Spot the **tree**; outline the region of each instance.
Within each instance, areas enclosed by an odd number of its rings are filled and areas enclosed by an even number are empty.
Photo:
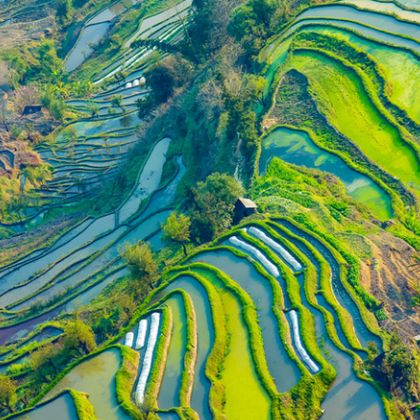
[[[158,272],[158,267],[153,253],[149,245],[141,241],[137,242],[139,243],[129,246],[127,246],[123,253],[123,256],[127,262],[133,276],[138,279],[144,279],[148,285],[152,286],[152,284],[156,277]]]
[[[184,48],[184,53],[196,61],[205,61],[225,43],[227,38],[227,28],[229,21],[229,16],[235,2],[227,0],[193,0],[193,5],[195,10],[192,21],[185,30],[187,36]]]
[[[57,12],[57,18],[59,22],[63,25],[65,25],[71,20],[73,13],[73,8],[72,1],[70,0],[58,0],[56,8]]]
[[[369,349],[369,356],[366,362],[367,366],[373,377],[382,383],[383,386],[390,391],[399,395],[403,394],[409,400],[418,400],[418,368],[416,360],[411,351],[401,340],[398,336],[393,335],[390,341],[389,350],[378,355],[377,350],[371,346]]]
[[[28,205],[28,201],[27,197],[22,195],[17,195],[19,196],[13,196],[7,206],[7,211],[8,213],[17,215],[19,222],[23,222],[24,212],[25,209]]]
[[[165,237],[174,242],[182,245],[185,257],[187,253],[186,245],[190,240],[190,231],[191,221],[189,217],[185,215],[181,214],[177,214],[177,212],[173,212],[168,218],[166,222],[163,227],[163,230]]]
[[[12,412],[13,408],[16,403],[17,399],[17,386],[16,382],[12,380],[12,379],[5,375],[0,375],[0,406],[4,407],[10,412]]]
[[[31,363],[33,371],[37,373],[39,376],[45,380],[49,380],[52,376],[56,375],[59,370],[59,365],[58,360],[60,357],[62,348],[58,347],[51,343],[49,343],[41,347],[37,350],[31,355]]]
[[[277,0],[249,0],[238,7],[233,11],[231,20],[229,26],[229,31],[243,46],[249,57],[256,55],[263,45],[265,40],[273,34],[279,26],[285,22],[285,10],[281,1]]]
[[[203,242],[211,240],[216,235],[226,229],[232,224],[234,207],[237,200],[243,193],[243,188],[234,178],[226,174],[214,173],[207,177],[206,181],[197,183],[197,188],[193,189],[192,212],[192,226],[193,236],[198,240]]]
[[[31,184],[35,186],[38,186],[43,184],[47,181],[51,179],[52,175],[52,169],[50,165],[44,163],[37,166],[26,166],[22,172],[26,177]]]
[[[91,328],[80,319],[76,319],[75,321],[72,321],[67,324],[64,329],[65,336],[64,340],[64,344],[66,348],[73,349],[77,350],[83,354],[86,354],[92,351],[96,348],[96,343],[95,336]]]
[[[122,99],[123,99],[122,95],[113,95],[111,99],[111,104],[116,107],[123,109],[122,104]]]
[[[156,104],[164,103],[173,95],[176,88],[181,86],[190,80],[193,69],[190,63],[179,55],[174,56],[169,56],[151,68],[145,75],[147,82],[151,89],[153,99]]]
[[[174,91],[175,81],[172,73],[169,68],[161,64],[153,69],[147,76],[148,83],[151,87],[153,96],[156,103],[159,104],[167,101],[169,97],[171,97]]]

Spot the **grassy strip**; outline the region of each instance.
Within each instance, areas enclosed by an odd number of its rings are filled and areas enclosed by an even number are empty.
[[[84,393],[71,389],[69,389],[69,393],[73,399],[77,415],[79,420],[94,420],[98,417],[96,417],[93,405],[90,403],[88,394]]]
[[[268,224],[258,224],[262,227],[274,238],[292,251],[295,256],[305,265],[304,273],[304,289],[306,298],[311,306],[322,312],[328,333],[336,347],[355,357],[355,353],[346,348],[339,339],[332,314],[325,308],[317,303],[315,296],[318,291],[318,279],[322,281],[323,277],[328,286],[329,290],[332,292],[328,274],[331,275],[328,265],[325,260],[321,262],[317,258],[317,262],[320,266],[320,272],[317,271],[311,260],[292,243],[276,233]],[[351,317],[345,311],[346,318],[344,324],[336,308],[344,309],[334,300],[335,305],[331,304],[328,300],[329,293],[325,293],[322,289],[324,296],[334,309],[339,317],[340,323],[346,337],[350,344],[357,350],[362,349],[355,335],[354,328],[349,327],[352,325]],[[281,229],[282,225],[277,225],[273,224],[276,228]],[[357,347],[351,344],[352,341],[357,342]],[[291,232],[287,231],[288,235],[292,236]],[[314,248],[310,249],[308,246],[312,254]],[[299,238],[301,239],[303,243],[303,238]],[[317,257],[321,255],[318,253]]]
[[[252,357],[255,365],[256,371],[262,386],[272,400],[272,414],[275,419],[279,415],[278,398],[278,393],[273,379],[269,371],[265,355],[262,333],[257,321],[258,317],[256,308],[254,303],[247,293],[242,290],[232,279],[219,269],[211,265],[204,263],[196,262],[188,265],[188,269],[191,269],[209,280],[213,284],[219,283],[222,288],[226,289],[233,294],[238,301],[241,307],[241,313],[247,329]]]
[[[223,370],[223,363],[227,351],[228,339],[228,335],[226,331],[226,323],[224,311],[219,295],[209,282],[191,271],[184,271],[185,267],[174,267],[171,273],[176,273],[171,281],[176,281],[177,278],[185,275],[192,278],[199,283],[206,291],[212,314],[214,337],[213,347],[206,361],[205,373],[211,384],[210,390],[209,401],[210,408],[213,415],[216,419],[224,419],[225,390],[221,378],[221,374]]]
[[[15,413],[11,413],[3,418],[4,420],[9,419],[14,419],[19,418],[23,416],[25,417],[35,410],[44,406],[67,394],[72,398],[74,404],[74,408],[79,419],[82,420],[92,420],[96,419],[93,406],[89,401],[87,394],[76,391],[72,389],[64,389],[50,399],[35,406],[35,404],[30,404],[24,409]]]
[[[194,380],[194,369],[196,361],[198,344],[197,339],[197,328],[195,311],[191,297],[183,291],[181,291],[184,303],[184,307],[186,315],[186,327],[187,345],[184,360],[184,367],[181,380],[180,395],[180,403],[183,408],[188,409],[190,405],[191,398]]]
[[[148,310],[149,313],[161,307],[170,297],[178,293],[182,298],[186,315],[186,346],[184,358],[184,368],[182,373],[179,399],[181,404],[180,409],[192,414],[196,415],[190,407],[191,396],[194,379],[194,370],[197,354],[197,335],[196,316],[194,306],[191,297],[183,289],[176,289],[171,291],[156,303],[151,306]],[[146,316],[144,313],[142,317]]]
[[[267,246],[262,242],[241,230],[239,233],[241,237],[261,251],[264,254],[279,268],[281,280],[285,281],[287,293],[291,301],[292,307],[296,309],[299,313],[300,319],[300,330],[306,347],[321,367],[325,374],[322,382],[327,383],[331,382],[335,376],[333,372],[331,373],[332,367],[323,357],[318,347],[316,340],[315,328],[313,319],[308,309],[301,303],[300,290],[300,286],[296,278],[290,268]]]
[[[297,256],[301,262],[305,263],[305,272],[312,269],[312,264],[304,254],[293,244],[275,231],[272,227],[286,233],[289,236],[305,245],[310,251],[320,268],[319,277],[319,285],[317,279],[312,279],[310,283],[305,287],[311,295],[317,293],[320,289],[328,303],[332,306],[336,313],[344,333],[351,346],[357,350],[363,350],[352,326],[352,319],[350,315],[338,302],[333,292],[331,282],[331,268],[319,252],[307,241],[303,238],[298,236],[287,230],[281,225],[276,224],[268,220],[266,224],[258,222],[254,223],[263,228],[277,241],[281,243],[287,248],[291,250],[293,254]]]
[[[109,43],[107,39],[111,39],[112,36],[116,35],[120,37],[125,41],[129,39],[137,30],[145,19],[161,12],[170,7],[179,3],[179,1],[171,0],[162,1],[158,0],[154,0],[142,3],[140,8],[133,8],[125,17],[121,18],[119,24],[109,32],[107,38],[103,40],[96,50],[77,71],[72,74],[73,79],[77,78],[83,80],[98,80],[107,74],[106,70],[114,64],[116,50],[109,47]],[[122,58],[118,53],[117,58]]]
[[[35,341],[30,342],[32,338],[36,337],[39,334],[46,328],[50,327],[59,329],[63,332],[61,323],[56,321],[48,321],[38,326],[25,337],[22,341],[14,343],[8,346],[3,346],[0,350],[0,358],[3,354],[10,353],[14,356],[0,360],[0,365],[6,364],[11,362],[26,353],[33,351],[35,347],[41,346],[47,342],[52,341],[60,337],[61,333],[51,337],[48,337],[43,340],[39,342]]]
[[[311,29],[323,29],[330,26],[334,28],[360,37],[381,46],[385,46],[394,50],[410,54],[414,58],[417,60],[419,58],[419,54],[412,50],[404,46],[399,45],[397,46],[391,43],[371,38],[351,28],[334,26],[331,22],[325,25],[318,23],[305,22],[305,25],[297,28],[288,34],[287,31],[282,31],[281,35],[275,35],[261,52],[259,56],[259,62],[264,68],[266,76],[274,73],[278,75],[277,69],[278,65],[275,59],[278,48],[283,45],[286,41],[290,42],[290,39],[294,36]],[[271,85],[266,89],[265,98],[266,105],[263,109],[265,111],[272,106],[274,94],[273,93],[279,81],[279,77],[274,76]],[[289,28],[294,25],[293,21]],[[284,32],[286,32],[286,36],[284,36]],[[273,70],[273,66],[277,68]],[[385,33],[385,31],[379,31]]]
[[[379,384],[370,377],[366,375],[362,361],[354,352],[344,347],[339,339],[335,328],[333,316],[323,307],[318,304],[315,299],[315,292],[317,281],[316,272],[306,257],[299,250],[296,255],[306,266],[305,273],[305,282],[304,286],[305,290],[305,294],[309,303],[315,308],[322,312],[326,325],[327,331],[334,344],[340,349],[353,357],[354,363],[353,368],[358,378],[368,382],[374,387],[380,396],[385,408],[386,413],[390,418],[394,418],[397,412],[397,408],[391,398],[390,394],[386,393],[379,385]],[[265,224],[254,222],[249,224],[257,224],[265,228]],[[277,228],[277,224],[268,222]],[[327,372],[327,381],[331,379]],[[296,225],[293,221],[289,220],[292,224]],[[287,231],[288,235],[293,233]],[[309,234],[313,234],[303,229]],[[321,242],[325,245],[324,241],[319,241]],[[301,241],[305,241],[302,237]],[[344,327],[343,331],[347,331]]]
[[[350,18],[339,18],[338,20],[345,22],[354,23],[386,34],[395,36],[411,41],[417,42],[415,38],[408,36],[404,34],[389,32],[380,28],[371,25],[371,24],[359,22],[354,20]],[[298,15],[297,19],[291,21],[289,25],[282,29],[282,33],[287,33],[287,31],[291,29],[295,23],[302,22],[312,18],[317,19],[323,19],[328,22],[329,20],[334,19],[334,17],[328,18],[314,17],[308,16],[300,20]],[[365,11],[366,13],[375,14],[380,16],[385,14],[371,11],[367,11],[359,8],[353,4],[345,4],[345,6],[361,11]],[[321,8],[327,6],[331,6],[332,2],[330,4],[320,5],[307,8],[307,10],[315,8]],[[407,23],[407,21],[402,20],[396,15],[391,16],[403,23]],[[412,21],[408,23],[414,24]]]
[[[322,127],[315,124],[311,129],[305,129],[315,144],[316,145],[340,157],[348,166],[369,177],[391,196],[393,210],[399,218],[409,230],[417,224],[413,221],[414,215],[407,211],[406,203],[413,205],[414,199],[411,195],[400,182],[390,176],[364,157],[364,155],[346,138],[340,135],[336,138],[337,134],[324,118]],[[403,226],[399,225],[399,235],[411,243],[415,246],[419,246],[418,241],[411,232],[405,230]],[[299,86],[306,86],[307,82],[305,77],[301,74],[293,71],[287,74],[287,77],[294,79],[293,83],[297,84],[299,78]],[[303,115],[302,118],[306,118],[306,124],[308,124],[307,116]],[[256,163],[255,169],[257,174],[258,163]],[[308,101],[314,101],[308,97]],[[296,120],[293,124],[299,124]],[[325,127],[326,131],[322,128]]]
[[[7,251],[15,251],[14,246],[7,248],[2,248],[2,254],[0,257],[0,269],[3,270],[8,269],[15,265],[19,265],[21,260],[27,257],[35,251],[41,251],[49,249],[52,246],[62,237],[86,221],[89,218],[84,218],[80,220],[74,222],[75,223],[65,227],[64,230],[60,230],[60,232],[53,235],[48,239],[42,241],[39,248],[34,249],[32,243],[32,247],[28,248],[25,252],[10,256],[10,258],[3,259]],[[7,264],[4,262],[7,261]]]
[[[122,360],[121,366],[115,377],[117,401],[122,408],[131,418],[141,420],[143,416],[140,410],[133,402],[131,398],[131,391],[134,387],[138,369],[140,356],[138,352],[126,346],[118,345],[117,347],[120,349]]]
[[[112,247],[116,243],[129,233],[127,229],[111,243],[109,243],[85,259],[75,272],[71,272],[64,277],[60,277],[60,273],[56,275],[53,279],[41,288],[17,302],[13,303],[13,307],[32,298],[54,286],[64,281],[93,262],[96,258]],[[65,300],[57,302],[57,295],[52,297],[47,303],[46,305],[49,310],[51,309],[51,300],[55,303],[55,307],[83,293],[101,282],[101,280],[93,281],[86,287],[79,291],[77,291],[81,283],[76,284],[74,287],[68,289],[64,292]],[[108,230],[107,232],[94,239],[86,245],[71,252],[54,263],[46,269],[40,274],[44,273],[66,258],[95,242],[110,233]],[[172,208],[168,207],[169,208],[163,208],[151,213],[146,219],[140,220],[137,224],[132,226],[128,224],[121,225],[135,229],[149,219]],[[113,265],[118,262],[120,258],[116,257],[108,263],[106,267],[111,269],[108,275],[111,275],[120,269],[124,266],[122,263],[118,266],[112,268]],[[89,278],[94,278],[98,276],[104,271],[104,266],[92,274]],[[157,233],[161,229],[159,229],[146,236],[143,240],[146,241]],[[22,313],[28,312],[31,313],[28,309],[23,309]],[[77,266],[78,262],[75,262],[69,266]],[[53,280],[58,277],[60,280],[56,282]],[[16,286],[8,290],[14,290],[17,286]],[[70,291],[75,291],[75,293],[70,294]],[[65,268],[66,272],[69,268],[69,267]],[[58,295],[58,299],[63,296]],[[16,315],[21,312],[15,312]],[[30,279],[27,283],[31,281]]]
[[[191,272],[185,271],[185,268],[181,266],[175,266],[166,270],[162,275],[161,282],[159,286],[151,292],[144,302],[136,311],[136,313],[129,325],[123,329],[118,337],[122,337],[125,333],[133,328],[136,322],[153,308],[157,307],[166,297],[155,303],[156,297],[171,283],[175,282],[179,277],[186,276],[190,277],[199,283],[206,291],[212,314],[214,337],[213,347],[207,359],[205,373],[211,384],[209,402],[210,408],[214,417],[219,420],[224,418],[223,410],[225,398],[225,390],[220,378],[223,367],[223,362],[227,344],[227,338],[224,313],[220,298],[215,290],[208,282]]]
[[[390,398],[390,395],[383,390],[376,381],[366,374],[363,363],[359,356],[351,350],[345,347],[339,338],[336,330],[334,318],[330,312],[325,308],[317,303],[315,295],[316,291],[313,286],[317,281],[317,273],[315,268],[310,261],[300,250],[296,249],[296,255],[305,265],[304,277],[305,281],[304,285],[306,298],[311,306],[322,313],[328,335],[336,347],[349,355],[353,358],[353,370],[358,378],[367,382],[373,386],[380,396],[385,408],[387,415],[393,419],[396,408]],[[350,329],[349,324],[342,325],[342,328],[348,340],[348,331],[354,332],[354,328]],[[277,227],[285,229],[280,225],[272,224]],[[293,235],[291,231],[287,231],[287,235]],[[291,250],[293,245],[289,242]],[[319,274],[322,279],[322,273]],[[267,231],[271,228],[267,227]],[[327,298],[326,294],[322,294]],[[301,238],[302,242],[305,239]]]
[[[40,390],[38,394],[28,405],[28,409],[33,407],[39,403],[67,374],[75,367],[81,363],[86,361],[92,358],[109,349],[115,348],[120,351],[120,346],[117,344],[110,344],[108,341],[94,351],[75,360],[65,367],[52,381],[48,383],[46,387]]]
[[[340,271],[340,277],[341,283],[356,305],[368,330],[379,338],[383,340],[385,337],[381,331],[374,316],[366,307],[361,300],[369,307],[373,309],[379,308],[380,304],[376,299],[367,292],[364,289],[360,284],[360,274],[358,261],[354,256],[344,250],[338,241],[334,239],[329,235],[316,229],[316,227],[311,225],[306,219],[300,217],[296,220],[281,215],[274,218],[278,220],[284,220],[290,223],[298,229],[313,237],[326,247],[338,264]]]
[[[297,46],[302,37],[297,37],[293,42],[291,48],[291,52],[313,52],[327,58],[345,69],[347,73],[352,75],[356,79],[360,80],[364,91],[372,104],[378,111],[385,121],[397,130],[399,137],[406,146],[414,153],[418,161],[420,157],[420,149],[418,145],[407,138],[407,133],[397,124],[393,120],[388,111],[385,107],[390,105],[389,99],[384,92],[384,77],[378,73],[378,80],[369,80],[364,73],[370,69],[369,75],[372,77],[376,73],[372,62],[368,56],[360,50],[351,47],[344,42],[339,42],[336,37],[335,42],[328,36],[329,42],[321,37],[317,37],[314,41],[316,46],[314,49],[312,45],[303,47]],[[376,81],[379,91],[379,99],[374,89],[375,81]],[[387,103],[384,106],[380,101],[380,99],[386,99]],[[333,51],[328,51],[322,48],[329,48]],[[362,71],[359,66],[364,66]],[[305,42],[310,40],[303,38]],[[405,118],[401,114],[399,118]],[[347,61],[349,57],[352,61]],[[408,116],[404,116],[407,120]]]
[[[47,302],[46,307],[41,309],[41,311],[36,313],[35,316],[39,316],[56,308],[94,287],[104,280],[100,275],[104,270],[104,266],[91,275],[91,279],[99,276],[99,280],[93,281],[81,290],[78,290],[80,283],[71,289],[76,292],[70,294],[68,289],[64,294],[58,295],[58,299],[65,298],[57,301],[57,296],[52,298],[53,305],[52,306],[51,301]],[[79,267],[77,271],[78,271],[91,263],[99,255],[113,246],[117,242],[125,236],[128,232],[126,231],[121,234],[114,242],[105,246],[105,247],[98,251]],[[16,325],[26,321],[34,317],[34,314],[27,310],[21,313],[28,315],[24,315],[16,322],[11,321],[2,325],[2,327],[6,327]],[[111,267],[120,259],[118,257],[108,263],[108,268],[111,268],[110,272],[106,275],[111,275],[125,266],[122,264],[113,268]],[[155,215],[170,209],[171,208],[163,208],[151,213],[146,219],[142,220],[137,224],[131,228],[135,228]],[[154,231],[143,239],[145,241],[154,236],[158,231]],[[61,259],[60,261],[83,248],[82,246]],[[24,299],[25,300],[37,295],[40,291],[35,291],[34,293]],[[75,274],[71,272],[68,276],[60,280],[60,282],[65,280],[69,276]],[[41,291],[49,289],[47,284]],[[55,266],[59,262],[55,262],[51,267]],[[91,242],[97,241],[96,239]]]
[[[327,121],[330,117],[334,119],[334,124],[339,127],[355,146],[369,160],[373,162],[387,174],[392,175],[409,186],[411,182],[415,186],[419,181],[417,166],[419,162],[419,147],[402,134],[402,128],[390,120],[381,103],[363,77],[359,76],[355,68],[343,62],[331,53],[321,50],[301,47],[293,50],[293,57],[298,58],[290,63],[289,68],[297,70],[301,74],[309,69],[308,64],[324,64],[328,70],[336,74],[332,77],[341,78],[342,83],[349,89],[346,93],[351,92],[355,89],[359,98],[359,102],[366,112],[365,116],[370,120],[371,124],[380,124],[384,126],[382,131],[376,130],[373,134],[376,141],[386,141],[385,146],[395,153],[400,150],[400,158],[407,167],[404,171],[398,166],[386,160],[387,155],[383,152],[375,157],[373,147],[363,142],[361,136],[352,131],[347,118],[343,118],[343,114],[335,116],[331,114],[328,103],[318,97],[325,81],[322,77],[322,73],[309,71],[309,76],[304,75],[309,81],[309,93],[317,105],[318,111]],[[366,130],[367,126],[364,120],[360,119],[361,129]],[[331,101],[337,100],[337,97],[331,97]],[[409,172],[408,168],[412,168],[414,173]]]
[[[329,50],[335,54],[335,58],[339,57],[342,63],[350,63],[354,66],[358,66],[355,70],[367,86],[368,81],[364,73],[368,75],[383,105],[381,111],[385,116],[388,109],[400,124],[407,128],[416,136],[420,136],[420,127],[408,115],[406,111],[394,104],[387,93],[386,78],[381,69],[377,64],[372,56],[365,52],[360,48],[335,35],[324,35],[316,32],[310,33],[304,32],[296,35],[291,48],[295,43],[298,45],[303,42],[306,47],[310,47],[316,49],[325,49]],[[371,94],[369,89],[366,93]]]
[[[38,317],[52,311],[56,309],[80,295],[104,281],[100,276],[98,280],[91,283],[83,289],[71,294],[68,291],[63,294],[59,294],[59,298],[63,297],[64,299],[57,302],[53,298],[53,304],[47,302],[47,306],[41,309],[41,311],[34,314],[27,311],[27,316],[23,316],[17,320],[13,320],[9,323],[2,324],[0,328],[5,328],[15,326],[34,318]],[[108,274],[111,275],[122,268],[122,266],[118,266],[109,272]],[[103,268],[96,273],[97,277],[103,270]]]
[[[159,310],[161,313],[161,323],[158,342],[155,351],[151,370],[146,389],[146,396],[145,401],[146,405],[152,407],[156,412],[158,409],[158,396],[166,364],[167,356],[171,339],[173,322],[172,313],[170,309],[164,306]]]
[[[245,253],[235,248],[223,245],[213,245],[213,246],[198,250],[190,255],[189,258],[195,257],[202,253],[208,252],[227,251],[242,259],[247,261],[258,273],[268,281],[272,289],[273,297],[273,301],[272,310],[277,321],[280,335],[285,347],[287,353],[292,362],[296,363],[300,371],[303,375],[307,375],[307,370],[295,353],[291,343],[289,325],[281,308],[285,307],[284,306],[283,292],[276,279],[269,275],[259,262],[256,261]],[[229,231],[217,239],[217,242],[222,241],[235,233],[237,228],[236,228]]]

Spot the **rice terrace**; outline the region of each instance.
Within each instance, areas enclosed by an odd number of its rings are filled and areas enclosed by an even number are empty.
[[[345,420],[418,419],[420,409],[420,0],[0,0],[0,419],[58,420],[126,419]]]

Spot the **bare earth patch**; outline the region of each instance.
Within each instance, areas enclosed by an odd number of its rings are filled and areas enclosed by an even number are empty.
[[[417,259],[419,256],[413,248],[403,241],[387,233],[370,237],[373,256],[362,264],[362,277],[363,285],[379,300],[383,303],[383,308],[389,318],[380,322],[381,326],[387,330],[397,332],[407,343],[416,336],[420,329],[420,313],[414,305],[413,296],[419,293],[420,266]]]

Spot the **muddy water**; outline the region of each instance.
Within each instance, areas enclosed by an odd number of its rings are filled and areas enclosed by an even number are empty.
[[[78,416],[75,408],[74,403],[72,398],[68,392],[63,394],[47,403],[41,405],[24,414],[13,417],[14,419],[23,420],[58,420],[56,419],[65,420],[77,420]]]
[[[94,407],[96,416],[101,419],[112,419],[127,420],[131,418],[119,407],[116,397],[115,382],[115,375],[120,365],[121,359],[120,353],[118,349],[109,349],[81,363],[75,367],[47,394],[46,398],[50,398],[62,390],[70,388],[87,393],[90,401]]]

